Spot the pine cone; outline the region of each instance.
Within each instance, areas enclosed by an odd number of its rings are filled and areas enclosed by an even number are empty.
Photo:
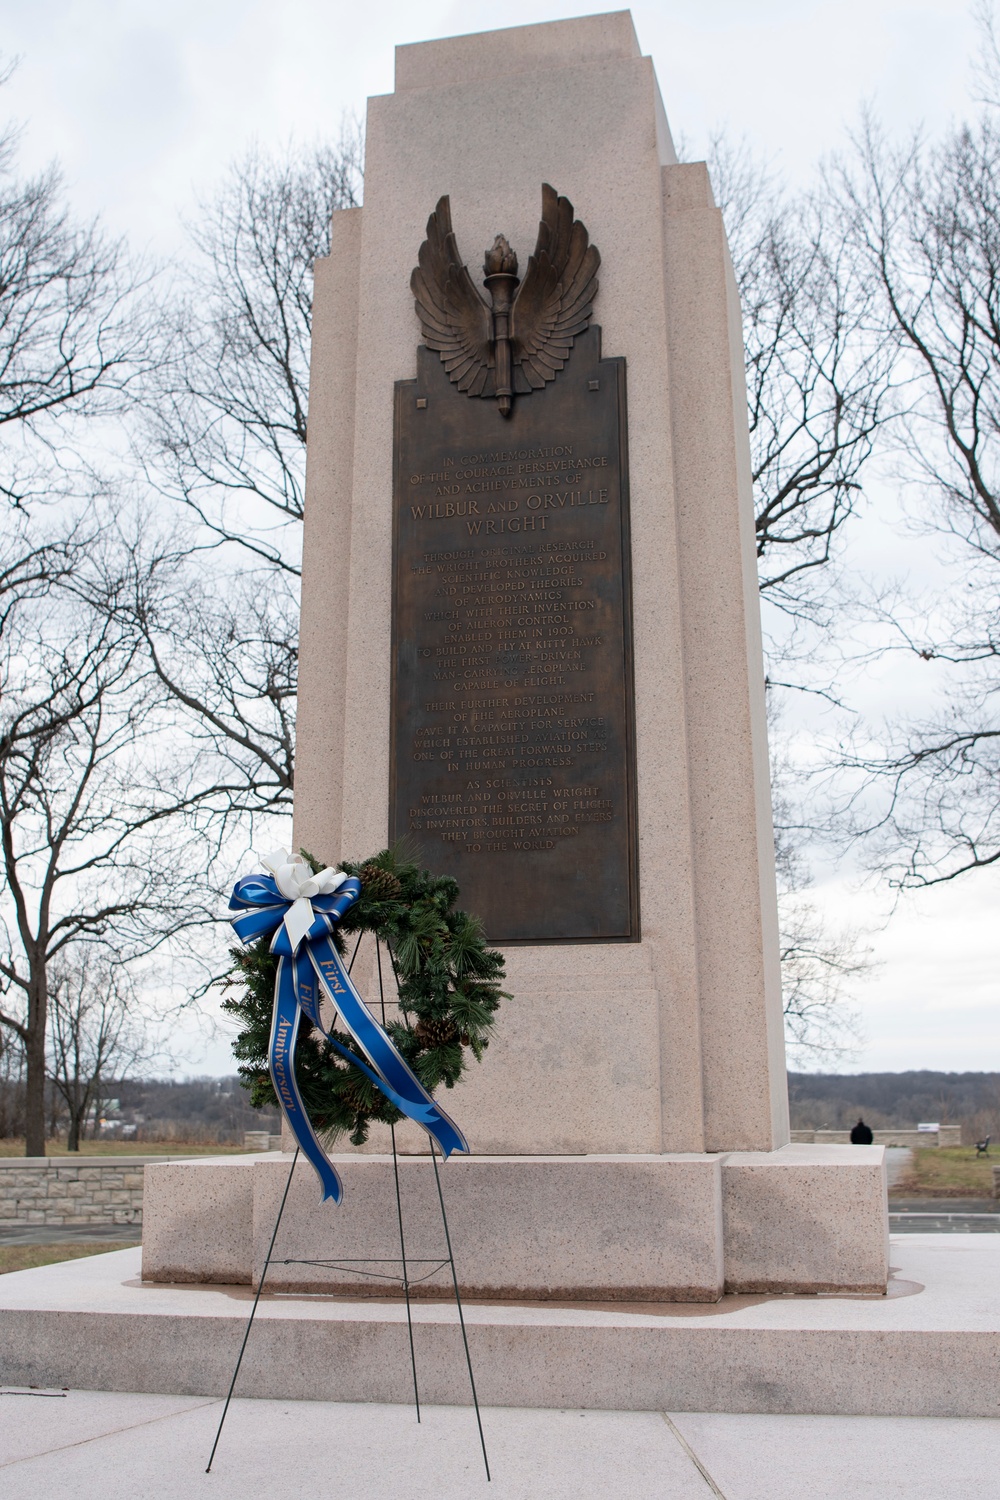
[[[371,1107],[362,1098],[360,1088],[352,1081],[343,1091],[341,1097],[343,1102],[352,1115],[366,1114]]]
[[[378,902],[399,899],[402,893],[402,886],[396,875],[372,862],[368,862],[360,868],[359,876],[364,894],[368,899]]]
[[[453,1021],[447,1018],[441,1019],[430,1019],[424,1018],[419,1021],[415,1028],[415,1036],[427,1047],[440,1047],[452,1044],[458,1037],[458,1030]]]

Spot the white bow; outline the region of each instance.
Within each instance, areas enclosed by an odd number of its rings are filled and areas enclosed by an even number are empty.
[[[278,848],[260,862],[271,872],[281,894],[293,903],[282,919],[294,953],[312,925],[315,917],[311,897],[332,894],[349,878],[345,872],[328,867],[315,874],[304,858],[283,848]]]

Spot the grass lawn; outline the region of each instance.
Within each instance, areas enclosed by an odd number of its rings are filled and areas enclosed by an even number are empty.
[[[51,1244],[31,1244],[8,1246],[0,1246],[0,1274],[33,1268],[130,1247],[136,1242],[109,1242],[82,1244],[77,1243]]]
[[[906,1178],[898,1182],[892,1190],[893,1196],[912,1197],[926,1196],[991,1198],[993,1194],[992,1165],[1000,1165],[1000,1152],[994,1157],[976,1158],[974,1146],[914,1149],[912,1167]]]
[[[47,1141],[46,1154],[50,1156],[71,1156],[74,1160],[79,1156],[153,1156],[157,1155],[188,1156],[231,1154],[245,1154],[245,1148],[236,1145],[190,1144],[173,1141],[117,1141],[105,1139],[83,1141],[79,1153],[68,1153],[64,1139]],[[0,1157],[24,1156],[24,1141],[13,1138],[0,1138]]]

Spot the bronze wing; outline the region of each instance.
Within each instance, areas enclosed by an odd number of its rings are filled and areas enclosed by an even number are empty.
[[[427,223],[427,237],[420,248],[417,266],[411,275],[411,288],[426,345],[439,353],[450,380],[471,396],[490,396],[494,394],[491,313],[460,257],[451,223],[449,196],[442,196]]]
[[[599,281],[595,278],[601,259],[583,224],[573,217],[573,206],[567,198],[558,196],[550,185],[542,184],[542,213],[535,252],[531,257],[511,313],[511,332],[515,369],[515,390],[523,393],[543,387],[564,367],[576,336],[588,328]]]

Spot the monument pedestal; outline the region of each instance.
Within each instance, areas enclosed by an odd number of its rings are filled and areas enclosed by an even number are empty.
[[[487,1300],[715,1303],[725,1293],[882,1292],[888,1280],[884,1148],[789,1146],[773,1153],[455,1157],[441,1171],[462,1295]],[[262,1271],[292,1157],[271,1153],[257,1158],[220,1158],[149,1166],[146,1170],[143,1279],[150,1282],[257,1283]],[[391,1156],[346,1154],[332,1157],[346,1187],[340,1208],[319,1202],[314,1178],[305,1163],[296,1171],[267,1277],[270,1290],[369,1296],[380,1286],[342,1268],[353,1260],[399,1261],[399,1240]],[[439,1208],[430,1159],[414,1155],[398,1158],[407,1257],[425,1263],[411,1269],[413,1296],[435,1299],[452,1296],[447,1264],[425,1279],[428,1261],[444,1254]]]

